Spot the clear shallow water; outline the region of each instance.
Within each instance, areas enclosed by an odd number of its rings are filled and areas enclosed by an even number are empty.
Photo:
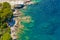
[[[42,0],[42,1],[38,3],[33,5],[29,5],[26,10],[23,10],[23,11],[26,15],[30,15],[33,19],[35,22],[30,24],[33,24],[31,25],[26,24],[26,26],[24,23],[25,27],[23,31],[25,31],[20,35],[19,33],[19,37],[22,37],[17,40],[21,40],[19,39],[24,40],[60,40],[60,0]],[[25,30],[25,29],[29,29],[30,30]],[[33,25],[35,26],[32,26]],[[30,26],[31,26],[31,27],[30,28]]]
[[[36,2],[40,2],[42,0],[32,0],[30,1]]]

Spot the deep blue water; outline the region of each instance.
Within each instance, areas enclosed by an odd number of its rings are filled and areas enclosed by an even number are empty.
[[[14,23],[15,25],[15,21],[12,17],[11,21],[8,22],[8,25],[11,27],[13,27]]]
[[[60,0],[43,0],[37,3],[38,4],[30,5],[27,7],[26,11],[23,11],[26,15],[30,15],[33,18],[34,21],[36,21],[33,23],[34,26],[31,27],[28,27],[31,26],[30,24],[29,26],[27,25],[28,26],[27,28],[29,29],[29,31],[25,31],[25,34],[23,33],[22,40],[60,40]],[[29,39],[25,39],[24,37],[27,36],[29,37]]]

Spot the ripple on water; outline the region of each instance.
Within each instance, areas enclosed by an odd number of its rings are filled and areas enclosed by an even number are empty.
[[[23,40],[27,40],[23,37],[28,36],[29,37],[29,40],[60,40],[59,36],[60,37],[59,35],[60,35],[60,32],[58,30],[60,30],[60,21],[59,20],[60,20],[60,11],[59,10],[60,10],[60,5],[59,5],[60,4],[60,1],[59,0],[46,0],[46,1],[42,1],[42,2],[34,5],[29,5],[25,11],[23,10],[23,11],[25,14],[30,15],[35,20],[35,23],[34,23],[35,25],[31,28],[29,26],[32,26],[27,24],[23,24],[26,25],[25,27],[29,29],[28,33],[27,31],[24,31],[26,33],[22,34],[23,36],[22,37]],[[58,10],[57,12],[56,10]],[[56,12],[54,12],[55,10]],[[59,29],[57,30],[57,28]],[[43,33],[42,35],[41,33]],[[19,36],[21,36],[20,34]],[[46,31],[46,30],[48,30]],[[46,32],[44,33],[44,32]],[[53,34],[51,35],[51,34]],[[27,26],[28,26],[28,27]],[[54,32],[55,31],[55,32]],[[58,35],[57,35],[58,34]]]

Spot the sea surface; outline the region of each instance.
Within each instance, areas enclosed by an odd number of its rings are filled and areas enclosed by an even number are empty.
[[[18,35],[19,39],[18,37],[18,40],[60,40],[60,0],[35,0],[39,2],[38,3],[30,5],[27,6],[27,9],[23,10],[25,9],[20,10],[27,16],[28,15],[32,17],[33,22],[29,23],[30,24],[26,23],[21,23],[24,25],[24,29],[23,29],[21,34],[21,31]],[[20,30],[21,30],[21,29],[20,28]]]

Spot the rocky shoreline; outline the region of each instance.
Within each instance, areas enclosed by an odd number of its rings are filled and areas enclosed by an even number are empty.
[[[16,11],[13,12],[13,16],[15,16],[13,19],[15,20],[15,24],[11,27],[10,26],[11,32],[11,34],[12,40],[17,40],[18,36],[17,35],[19,32],[20,27],[21,29],[25,26],[20,24],[21,20],[22,20],[28,23],[30,22],[31,17],[29,16],[24,16],[24,15],[20,10],[21,9],[13,9]],[[27,5],[33,4],[33,2],[28,1],[24,4],[25,6],[24,7]],[[19,16],[23,16],[22,18]]]

